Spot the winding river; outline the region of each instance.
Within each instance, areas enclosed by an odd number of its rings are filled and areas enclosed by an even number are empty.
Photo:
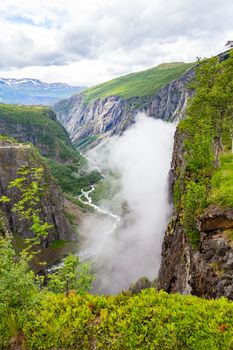
[[[81,194],[77,197],[83,204],[87,204],[94,209],[95,213],[94,215],[99,214],[107,217],[111,219],[112,221],[112,227],[101,234],[101,237],[96,237],[89,247],[86,247],[77,252],[80,257],[80,260],[83,261],[87,260],[96,255],[101,249],[105,241],[119,226],[121,218],[117,215],[105,207],[96,205],[92,200],[91,195],[92,193],[95,189],[95,185],[92,185],[90,190],[87,191],[81,190]],[[97,166],[95,166],[95,170],[96,168],[101,174],[105,176]],[[84,155],[83,156],[87,159]],[[94,161],[91,162],[94,163]],[[85,200],[82,199],[85,198]]]
[[[92,215],[96,216],[97,215],[103,216],[110,219],[112,223],[110,228],[108,227],[105,231],[100,234],[102,235],[97,235],[92,241],[88,243],[88,246],[84,246],[77,252],[82,262],[94,257],[98,253],[100,252],[102,247],[103,247],[104,243],[113,232],[119,227],[121,219],[119,215],[117,215],[105,207],[95,204],[92,200],[91,195],[94,191],[96,186],[92,185],[90,189],[86,191],[82,188],[81,193],[77,198],[84,204],[87,204],[94,209],[94,213]],[[107,175],[98,165],[95,160],[85,154],[81,152],[80,153],[87,161],[92,170],[95,170],[99,172],[104,179]]]

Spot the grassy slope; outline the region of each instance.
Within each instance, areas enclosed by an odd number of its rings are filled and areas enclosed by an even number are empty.
[[[41,151],[44,156],[64,162],[68,161],[78,163],[82,163],[82,158],[72,145],[69,139],[68,133],[66,131],[57,121],[53,119],[55,116],[52,110],[46,107],[38,106],[24,106],[0,104],[0,121],[3,121],[9,136],[17,136],[19,124],[23,129],[22,134],[26,137],[31,137],[38,141],[35,144]]]
[[[221,207],[233,207],[233,154],[230,152],[223,152],[220,157],[220,168],[216,172],[213,177],[211,183],[211,190],[209,196],[209,204],[215,204]]]
[[[177,62],[177,63],[162,64],[156,67],[143,71],[135,73],[132,73],[128,75],[114,79],[105,83],[98,85],[88,89],[83,92],[84,100],[86,103],[90,102],[99,98],[103,98],[109,96],[119,96],[123,98],[128,98],[136,96],[151,96],[164,86],[181,75],[188,69],[194,65],[193,63],[181,63]]]
[[[0,104],[0,122],[3,121],[3,126],[8,136],[16,137],[21,134],[24,136],[18,137],[18,141],[23,141],[22,138],[32,137],[34,145],[37,146],[45,157],[53,175],[57,179],[59,184],[64,192],[72,193],[76,195],[80,193],[81,188],[89,186],[99,179],[99,175],[95,173],[88,175],[77,176],[77,174],[85,163],[84,159],[71,143],[68,134],[61,124],[54,119],[55,115],[53,111],[47,107],[37,106],[24,106]],[[22,132],[18,132],[19,125],[22,129]]]

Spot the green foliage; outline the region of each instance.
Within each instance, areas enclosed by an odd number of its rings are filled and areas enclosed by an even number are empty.
[[[203,176],[207,176],[212,172],[214,158],[213,153],[213,137],[211,124],[207,117],[203,118],[195,118],[191,117],[185,120],[183,124],[188,132],[186,140],[184,141],[186,153],[185,157],[186,159],[186,171],[192,173],[192,176],[196,176],[200,175]]]
[[[233,205],[233,201],[231,194],[230,188],[232,181],[232,174],[228,173],[225,177],[226,170],[224,164],[221,170],[215,171],[219,164],[219,157],[222,146],[222,142],[226,140],[228,149],[233,132],[233,85],[232,81],[233,71],[233,49],[228,58],[221,63],[218,57],[198,62],[195,80],[190,87],[195,89],[195,93],[187,109],[187,118],[181,122],[178,126],[184,135],[185,164],[182,169],[177,169],[177,180],[174,187],[174,202],[177,209],[181,210],[184,229],[194,248],[198,246],[198,231],[196,228],[196,218],[210,202],[223,205]],[[212,176],[211,185],[212,189],[210,192],[210,180]]]
[[[18,190],[20,194],[20,198],[18,202],[13,205],[12,211],[16,213],[20,220],[26,220],[31,221],[31,229],[35,237],[25,240],[28,245],[27,249],[23,251],[24,254],[29,250],[36,244],[42,244],[43,240],[48,236],[49,230],[52,226],[47,223],[42,221],[39,216],[41,211],[39,205],[41,200],[41,196],[43,195],[46,189],[43,181],[44,171],[44,167],[36,167],[32,168],[27,165],[23,165],[17,172],[15,180],[11,181],[8,187],[9,189],[14,188]],[[0,199],[5,202],[10,201],[5,195]]]
[[[145,350],[160,349],[203,350],[207,349],[216,350],[230,350],[233,345],[232,333],[233,329],[233,304],[226,299],[212,300],[206,300],[191,296],[184,296],[177,294],[169,295],[164,292],[157,292],[153,289],[148,289],[135,296],[128,293],[123,293],[116,296],[94,296],[89,294],[80,296],[72,293],[67,297],[49,294],[27,313],[27,320],[23,326],[26,342],[30,349],[70,348],[75,349],[141,349]]]
[[[33,306],[38,294],[38,290],[35,284],[35,276],[33,272],[29,270],[27,260],[22,256],[20,257],[16,255],[11,243],[10,237],[5,238],[0,238],[0,346],[7,345],[11,337],[15,335],[19,328],[18,313],[22,312],[25,313],[28,308]]]
[[[72,254],[69,254],[64,260],[61,267],[60,267],[53,273],[48,276],[49,280],[48,285],[49,290],[55,293],[65,293],[67,296],[71,290],[75,291],[79,294],[82,294],[90,290],[94,278],[89,272],[90,267],[89,264],[80,263],[79,257]]]
[[[207,190],[205,184],[197,183],[191,180],[187,184],[185,193],[182,200],[183,202],[183,216],[182,221],[185,231],[188,236],[193,247],[197,247],[199,242],[200,237],[199,236],[199,232],[196,226],[195,218],[200,214],[202,209],[206,207],[207,196],[206,192]]]
[[[70,191],[70,189],[77,187],[77,179],[80,175],[83,167],[86,163],[86,161],[73,145],[70,140],[67,132],[61,124],[56,119],[55,113],[50,108],[39,106],[23,106],[0,104],[0,120],[3,124],[4,132],[10,136],[14,136],[20,141],[30,141],[37,147],[38,147],[42,155],[46,157],[47,162],[58,182],[64,191]],[[7,136],[0,136],[1,141],[13,142],[17,142]],[[81,177],[79,181],[78,188],[80,188],[85,182],[85,178]],[[86,178],[86,184],[89,182]]]
[[[91,102],[99,98],[102,99],[108,96],[119,96],[123,98],[128,98],[136,96],[150,96],[156,93],[160,89],[168,83],[182,75],[187,70],[193,66],[193,63],[189,63],[175,62],[177,63],[162,64],[154,68],[120,77],[99,85],[86,89],[83,93],[85,103]]]
[[[50,108],[39,106],[24,106],[0,104],[0,118],[4,123],[5,132],[10,136],[14,136],[17,137],[19,124],[22,127],[24,136],[23,140],[19,138],[20,141],[25,141],[25,139],[34,143],[40,150],[43,155],[47,157],[62,161],[70,161],[77,162],[78,164],[82,163],[83,159],[79,153],[74,148],[69,140],[68,134],[59,122],[57,122],[55,113]]]
[[[208,199],[209,204],[215,204],[221,207],[233,207],[233,154],[229,152],[227,153],[223,153],[220,157],[220,167],[216,171],[213,176],[211,180],[211,190]]]
[[[93,171],[90,173],[79,175],[75,169],[72,165],[68,165],[60,164],[52,160],[48,160],[46,161],[49,166],[51,170],[52,175],[56,178],[63,191],[70,194],[77,195],[81,194],[81,189],[86,189],[97,182],[101,179],[101,175],[98,171]]]

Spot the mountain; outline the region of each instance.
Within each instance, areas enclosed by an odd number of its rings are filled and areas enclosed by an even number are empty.
[[[233,157],[231,153],[232,137],[232,86],[233,62],[232,53],[226,52],[215,57],[202,61],[196,66],[179,64],[157,66],[153,71],[154,77],[146,86],[142,77],[148,78],[148,72],[132,74],[92,88],[55,105],[59,118],[70,134],[74,144],[80,147],[94,144],[104,138],[115,134],[119,135],[133,123],[138,112],[143,112],[152,117],[170,121],[181,120],[177,128],[170,174],[170,192],[174,205],[174,213],[165,235],[163,244],[162,259],[158,280],[158,288],[171,292],[177,292],[211,298],[223,296],[233,299],[232,231],[233,227],[232,172]],[[156,89],[152,92],[150,86],[154,78]],[[163,79],[167,74],[167,69],[171,73],[168,80]],[[177,76],[176,68],[181,65],[182,69]],[[159,72],[158,81],[155,74]],[[141,85],[136,83],[141,80]]]
[[[80,148],[114,134],[121,134],[127,127],[133,123],[138,112],[143,112],[155,118],[167,120],[178,119],[183,113],[189,92],[185,87],[187,83],[192,79],[194,72],[192,63],[172,63],[168,64],[163,64],[151,69],[144,71],[127,75],[88,89],[83,92],[68,99],[63,100],[54,105],[54,109],[57,113],[58,119],[65,127],[69,133],[74,144]]]
[[[56,115],[49,107],[41,106],[24,106],[0,104],[0,135],[4,135],[12,137],[21,142],[29,142],[37,147],[49,166],[53,175],[54,175],[64,192],[74,194],[80,194],[81,188],[87,187],[101,177],[95,172],[88,174],[83,170],[86,161],[72,144],[68,134],[64,127],[57,121]]]
[[[66,98],[74,94],[79,92],[84,89],[84,87],[76,86],[71,86],[67,84],[59,83],[55,83],[49,84],[36,79],[30,79],[26,78],[22,79],[14,79],[0,78],[0,102],[4,103],[13,104],[36,105],[51,105],[55,103],[61,99]]]

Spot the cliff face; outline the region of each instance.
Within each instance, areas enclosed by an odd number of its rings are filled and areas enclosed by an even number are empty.
[[[50,108],[39,106],[24,106],[0,104],[0,134],[9,136],[14,138],[21,142],[30,142],[40,149],[40,151],[43,156],[50,158],[60,163],[77,163],[81,162],[81,157],[75,149],[71,142],[68,134],[64,127],[57,121],[56,114]]]
[[[115,96],[110,96],[103,99],[98,99],[93,102],[85,103],[84,98],[82,94],[76,95],[69,99],[61,101],[54,106],[59,121],[63,124],[70,135],[73,142],[78,144],[84,140],[94,136],[100,140],[104,137],[115,134],[119,135],[131,125],[135,120],[136,115],[140,112],[144,112],[149,116],[159,119],[172,121],[177,120],[182,117],[186,106],[187,99],[190,95],[190,91],[186,88],[186,84],[191,80],[194,75],[194,70],[190,69],[179,78],[171,82],[158,91],[154,96],[146,97],[134,97],[126,99]]]
[[[158,288],[170,292],[177,292],[185,294],[192,294],[209,298],[213,298],[225,296],[233,300],[233,242],[232,238],[233,220],[233,209],[222,209],[215,206],[210,206],[197,218],[196,222],[200,235],[200,243],[198,249],[194,249],[191,245],[185,233],[180,212],[176,210],[165,234],[162,250],[162,259],[158,279]],[[172,195],[174,191],[174,184],[177,178],[177,169],[182,169],[185,163],[184,150],[184,146],[185,134],[178,129],[176,130],[175,140],[172,163],[170,174],[170,194]]]
[[[11,201],[2,205],[2,213],[6,219],[5,225],[13,234],[16,233],[26,238],[31,237],[33,233],[30,228],[31,224],[28,220],[20,220],[19,218],[12,210],[13,205],[19,201],[20,197],[19,191],[15,188],[8,188],[9,182],[17,178],[17,174],[16,174],[20,167],[26,165],[31,168],[40,166],[44,168],[43,179],[43,185],[45,189],[38,206],[41,211],[40,214],[42,220],[54,226],[50,229],[49,234],[44,243],[46,245],[56,239],[71,240],[77,239],[76,235],[65,217],[64,210],[64,199],[60,190],[54,182],[47,167],[42,159],[33,146],[18,143],[12,140],[7,140],[6,138],[0,140],[0,196],[7,196]]]

